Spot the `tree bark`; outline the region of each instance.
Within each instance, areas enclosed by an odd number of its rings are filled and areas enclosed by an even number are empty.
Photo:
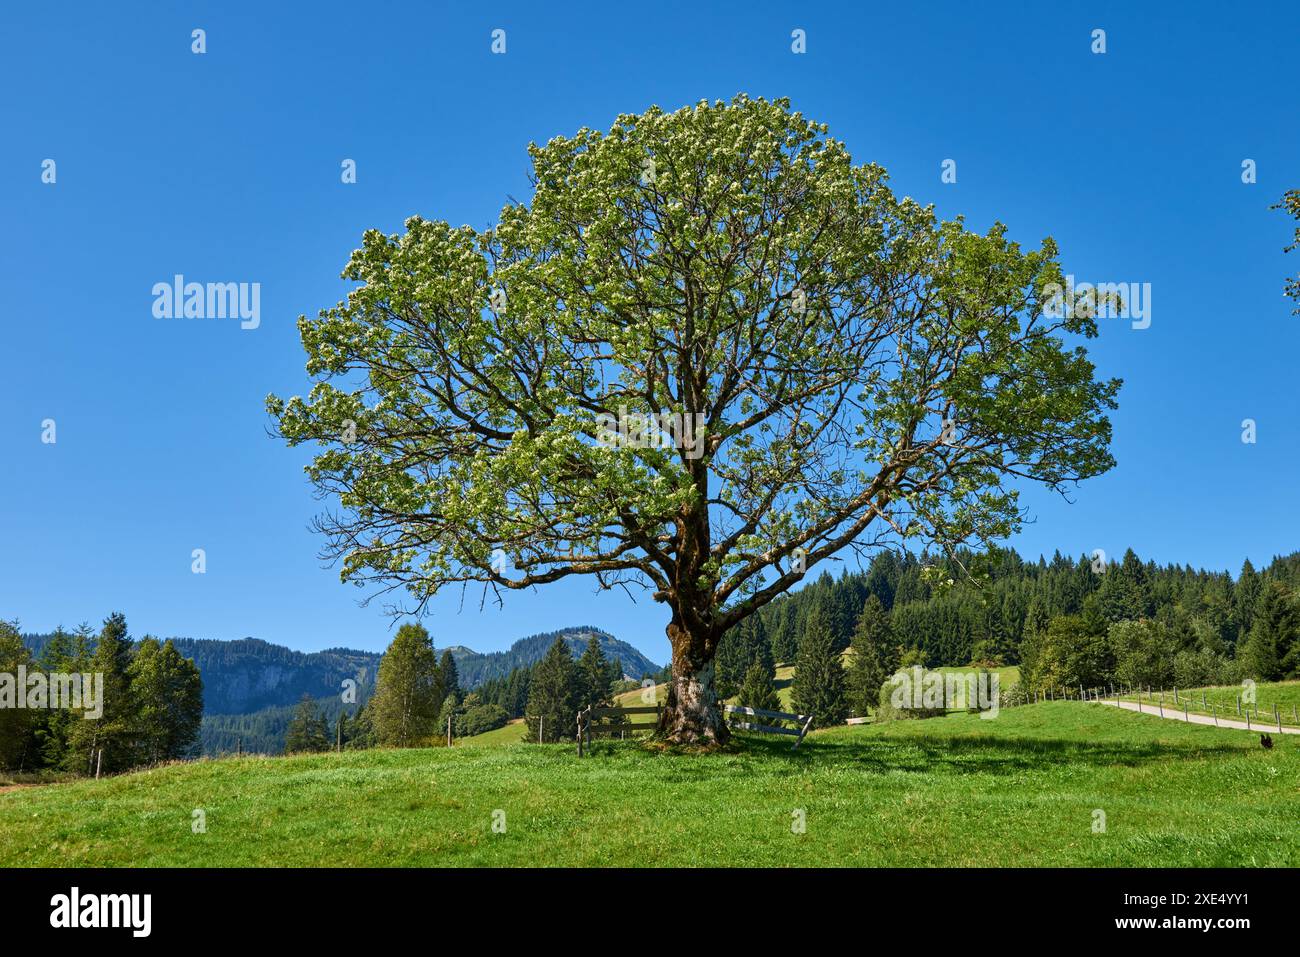
[[[706,635],[694,634],[676,614],[666,629],[672,648],[671,674],[665,708],[658,727],[659,736],[674,744],[704,746],[725,743],[730,737],[714,688],[714,649]]]

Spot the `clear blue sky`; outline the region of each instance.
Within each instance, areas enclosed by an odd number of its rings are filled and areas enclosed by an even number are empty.
[[[798,110],[827,123],[859,160],[884,164],[896,188],[982,229],[998,218],[1026,245],[1054,235],[1066,269],[1081,279],[1151,283],[1152,325],[1143,331],[1111,319],[1093,348],[1101,373],[1126,379],[1115,423],[1116,470],[1079,488],[1072,506],[1035,492],[1025,498],[1037,520],[1011,543],[1027,554],[1135,548],[1143,557],[1230,570],[1300,548],[1298,379],[1300,326],[1281,290],[1300,255],[1282,256],[1292,226],[1271,204],[1300,181],[1300,7],[1293,3],[1214,6],[1196,3],[915,4],[817,4],[603,4],[564,13],[551,4],[396,4],[372,2],[279,9],[273,3],[8,5],[0,15],[0,245],[4,356],[0,393],[0,614],[36,631],[125,611],[134,634],[262,638],[306,650],[338,645],[382,649],[392,624],[321,564],[308,522],[319,509],[300,470],[304,456],[267,437],[264,396],[305,391],[304,359],[293,322],[343,295],[338,273],[366,227],[395,231],[410,213],[486,227],[509,195],[528,196],[525,144],[588,126],[607,128],[617,113],[746,94],[790,97]],[[576,623],[598,624],[665,661],[664,608],[594,591],[586,581],[563,584],[479,614],[477,594],[447,596],[429,624],[437,641],[493,651],[524,635]],[[200,281],[261,282],[261,326],[153,319],[151,287],[179,273]],[[192,548],[207,550],[207,574],[190,574]],[[207,30],[207,54],[190,53],[192,28]],[[507,30],[507,54],[490,53],[490,31]],[[1241,420],[1258,420],[1258,443],[1242,444]],[[358,183],[339,183],[344,158],[357,160]],[[41,420],[57,421],[57,445],[41,444]],[[807,54],[790,52],[792,29],[807,30]],[[1090,52],[1092,29],[1107,30],[1107,53]],[[958,183],[940,183],[940,164],[956,159]],[[1258,183],[1240,182],[1244,158],[1257,161]],[[57,161],[57,184],[41,183],[43,159]]]

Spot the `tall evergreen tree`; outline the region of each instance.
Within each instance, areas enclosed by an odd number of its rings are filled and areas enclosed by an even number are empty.
[[[774,684],[772,673],[761,661],[755,660],[746,672],[738,693],[738,701],[741,706],[750,708],[777,711],[781,710],[779,697]],[[762,718],[758,723],[777,724],[779,719]]]
[[[1262,589],[1254,610],[1252,627],[1238,655],[1243,671],[1243,676],[1262,681],[1278,680],[1288,673],[1288,667],[1300,666],[1299,653],[1294,650],[1300,628],[1300,616],[1294,600],[1284,585],[1271,580]]]
[[[77,718],[70,722],[65,767],[81,774],[101,767],[104,772],[127,770],[137,758],[134,738],[137,730],[137,702],[131,692],[130,669],[133,651],[125,617],[120,613],[112,613],[105,621],[95,643],[95,648],[86,665],[86,671],[97,677],[103,675],[102,716],[96,719]]]
[[[539,725],[542,741],[549,742],[572,739],[576,734],[577,691],[576,669],[566,642],[560,637],[533,670],[529,684],[529,694],[526,712],[528,734],[525,740],[539,741]]]
[[[850,651],[850,663],[846,681],[848,705],[859,716],[865,716],[877,706],[882,685],[896,671],[898,664],[898,652],[888,614],[879,598],[873,592],[868,598],[858,621]]]
[[[418,623],[408,623],[401,626],[380,663],[375,690],[369,704],[370,716],[377,745],[411,747],[438,732],[438,721],[444,698],[444,678],[438,666],[430,637],[426,629]]]
[[[774,672],[774,663],[770,645],[761,618],[753,615],[727,631],[721,640],[715,658],[715,689],[721,698],[730,698],[737,693],[747,671],[753,663],[758,662],[770,673]]]
[[[835,649],[835,638],[829,621],[823,609],[815,607],[809,613],[795,663],[795,670],[792,686],[792,701],[795,712],[812,715],[815,727],[824,727],[841,724],[847,716],[848,707],[845,695],[845,676],[839,653]]]
[[[610,701],[610,674],[609,667],[597,637],[592,635],[576,667],[576,683],[579,707],[594,706],[598,707],[607,705]]]
[[[18,707],[18,696],[25,695],[26,689],[18,684],[18,668],[32,666],[30,653],[22,640],[17,623],[0,621],[0,769],[16,770],[28,767],[33,762],[32,711]]]
[[[304,694],[295,710],[286,734],[285,754],[323,752],[329,750],[330,746],[328,720],[319,705],[310,695]]]
[[[1232,610],[1239,636],[1247,636],[1253,624],[1255,607],[1263,587],[1262,581],[1248,557],[1243,563],[1239,577],[1232,591]]]
[[[768,618],[772,626],[769,631],[771,654],[775,662],[784,663],[792,662],[798,652],[798,640],[794,618],[796,603],[788,599],[775,604]]]
[[[443,652],[438,668],[441,678],[443,696],[452,699],[455,705],[459,705],[463,697],[457,665],[451,650],[447,649]]]
[[[52,709],[33,717],[33,728],[41,765],[48,768],[63,768],[67,753],[70,722],[81,719],[67,709]],[[39,667],[47,674],[53,673],[72,674],[81,672],[76,639],[59,626],[51,636],[42,653]]]

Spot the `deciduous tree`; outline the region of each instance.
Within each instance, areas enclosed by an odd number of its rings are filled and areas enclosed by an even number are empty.
[[[324,444],[307,474],[339,506],[318,521],[344,578],[405,592],[417,608],[444,586],[479,581],[486,590],[525,589],[585,574],[607,588],[644,586],[666,609],[672,675],[660,733],[678,743],[711,743],[726,738],[713,684],[714,656],[722,636],[835,554],[897,541],[984,542],[1016,532],[1023,518],[1014,483],[1033,480],[1059,491],[1111,467],[1108,418],[1119,383],[1099,380],[1077,339],[1097,332],[1088,308],[1047,309],[1065,286],[1054,242],[1023,250],[1000,223],[980,234],[890,190],[880,165],[855,165],[846,147],[788,104],[742,97],[619,117],[608,133],[588,128],[529,147],[534,185],[530,202],[512,201],[487,231],[412,217],[401,234],[367,231],[343,274],[356,284],[344,302],[298,324],[315,385],[308,397],[268,398],[268,409],[287,442]]]
[[[423,625],[408,623],[400,627],[380,663],[375,690],[368,707],[376,742],[381,745],[410,748],[439,731],[438,720],[443,701],[443,682],[429,635]]]

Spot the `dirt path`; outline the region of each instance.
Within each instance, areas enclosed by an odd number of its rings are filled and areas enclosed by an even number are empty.
[[[1112,699],[1102,699],[1091,702],[1119,707],[1123,709],[1172,720],[1185,721],[1190,723],[1245,730],[1262,733],[1300,734],[1300,728],[1282,726],[1279,730],[1278,724],[1270,724],[1267,720],[1253,721],[1249,725],[1244,721],[1206,715],[1190,713],[1185,718],[1182,712],[1171,707],[1166,707],[1162,716],[1160,707],[1156,704],[1125,701],[1118,702]]]

